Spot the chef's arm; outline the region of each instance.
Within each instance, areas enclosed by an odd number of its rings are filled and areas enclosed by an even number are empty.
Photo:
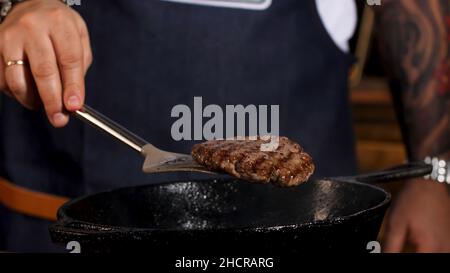
[[[410,160],[422,160],[428,156],[435,157],[446,160],[450,160],[450,107],[449,62],[450,58],[449,45],[449,0],[383,0],[381,6],[377,8],[378,35],[384,60],[392,83],[391,88],[395,99]],[[382,251],[391,252],[400,252],[408,245],[408,251],[427,252],[450,252],[450,196],[446,190],[450,188],[443,183],[421,179],[407,181],[391,207],[387,218]]]
[[[379,37],[381,49],[391,81],[392,90],[402,126],[403,133],[410,160],[422,160],[428,156],[437,157],[446,160],[450,159],[450,44],[450,19],[449,15],[450,2],[446,0],[383,0],[381,6],[376,8]]]

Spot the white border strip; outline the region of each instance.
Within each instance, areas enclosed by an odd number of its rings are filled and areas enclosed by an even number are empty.
[[[259,3],[254,3],[242,1],[237,1],[215,0],[162,0],[162,1],[182,3],[184,4],[188,4],[208,6],[216,7],[233,8],[241,9],[256,10],[264,10],[268,9],[271,5],[272,4],[272,0],[264,0],[263,2]]]

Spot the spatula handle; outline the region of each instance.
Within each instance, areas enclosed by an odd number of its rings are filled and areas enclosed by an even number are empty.
[[[92,108],[85,104],[82,109],[75,112],[74,114],[77,118],[102,131],[106,133],[125,144],[142,154],[143,148],[147,143],[147,142],[135,134],[110,119]]]

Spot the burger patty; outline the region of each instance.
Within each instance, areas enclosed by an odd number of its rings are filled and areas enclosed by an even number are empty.
[[[198,163],[213,171],[224,171],[236,177],[251,181],[266,183],[270,182],[282,186],[295,186],[307,181],[314,171],[315,167],[310,156],[304,152],[302,147],[297,143],[285,137],[279,137],[279,147],[273,151],[261,151],[261,144],[267,144],[270,140],[263,140],[259,138],[256,140],[215,140],[194,145],[192,149],[192,156]]]

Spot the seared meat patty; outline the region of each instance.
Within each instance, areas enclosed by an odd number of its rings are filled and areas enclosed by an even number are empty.
[[[279,147],[274,151],[261,151],[261,144],[271,142],[259,138],[256,140],[214,140],[194,145],[192,149],[192,156],[198,163],[214,171],[224,171],[234,176],[242,179],[264,183],[271,182],[281,186],[294,186],[307,181],[314,171],[315,167],[310,156],[304,152],[300,145],[285,137],[279,137]]]

